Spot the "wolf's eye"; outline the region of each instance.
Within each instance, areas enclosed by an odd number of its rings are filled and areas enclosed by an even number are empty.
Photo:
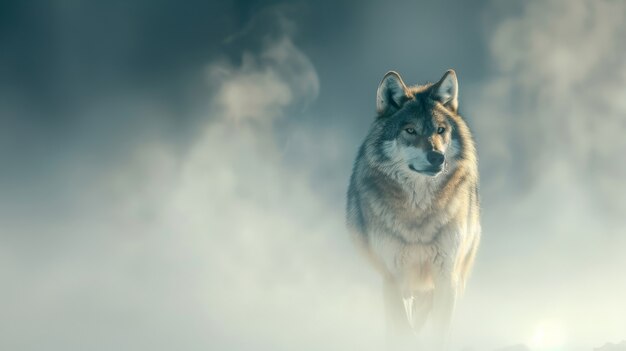
[[[406,128],[405,131],[409,134],[416,134],[416,132],[414,128]]]
[[[440,127],[437,129],[437,133],[439,134],[443,134],[445,132],[445,128],[444,127]]]

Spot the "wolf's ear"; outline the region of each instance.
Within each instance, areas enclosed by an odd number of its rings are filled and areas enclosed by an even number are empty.
[[[451,70],[446,71],[440,81],[433,85],[432,88],[431,97],[435,100],[441,102],[444,106],[453,111],[456,112],[458,108],[458,83],[456,74],[454,70],[450,69]]]
[[[383,115],[391,111],[398,110],[407,99],[407,88],[399,74],[394,71],[389,71],[384,77],[378,87],[377,92],[377,112],[379,116]]]

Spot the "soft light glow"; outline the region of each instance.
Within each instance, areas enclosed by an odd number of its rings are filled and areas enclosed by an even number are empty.
[[[553,320],[546,320],[539,323],[536,327],[530,341],[530,346],[533,351],[555,351],[562,350],[566,338],[565,335],[565,330],[561,322]]]

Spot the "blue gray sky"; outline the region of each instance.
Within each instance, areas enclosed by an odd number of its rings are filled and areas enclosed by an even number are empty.
[[[0,270],[3,293],[0,297],[0,345],[2,349],[254,350],[382,349],[385,340],[379,278],[353,250],[343,220],[346,187],[355,153],[374,116],[376,86],[387,70],[396,70],[411,84],[438,80],[447,68],[454,68],[460,80],[460,113],[468,120],[476,138],[480,157],[483,239],[476,267],[455,319],[453,350],[489,350],[524,343],[531,351],[586,350],[626,339],[626,282],[623,278],[626,195],[626,99],[626,5],[618,1],[568,2],[441,1],[437,2],[327,1],[306,2],[222,1],[156,1],[121,2],[52,1],[33,3],[6,1],[0,4]]]

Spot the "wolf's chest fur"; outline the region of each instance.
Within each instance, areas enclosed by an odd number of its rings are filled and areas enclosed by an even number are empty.
[[[372,251],[384,262],[387,269],[392,272],[401,270],[413,265],[428,263],[443,265],[447,257],[451,257],[456,250],[466,227],[462,215],[465,212],[458,200],[441,201],[441,195],[447,178],[442,179],[400,187],[392,181],[379,181],[370,186],[361,199],[366,220],[366,235]]]
[[[395,236],[409,244],[430,244],[449,226],[453,216],[459,212],[459,204],[455,201],[441,201],[442,184],[448,179],[443,174],[441,179],[436,179],[432,181],[416,182],[410,182],[402,186],[391,180],[380,180],[372,185],[368,192],[368,196],[363,197],[369,216],[367,216],[369,235],[386,235]]]

